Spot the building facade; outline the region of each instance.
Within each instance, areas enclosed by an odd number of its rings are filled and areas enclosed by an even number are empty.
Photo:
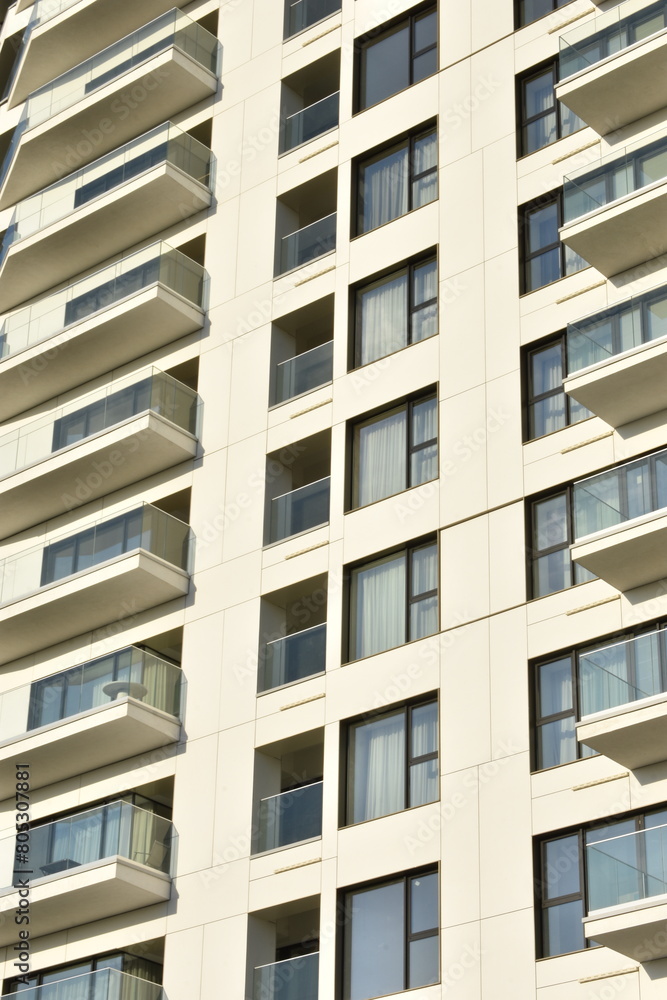
[[[664,998],[667,978],[667,0],[192,0],[18,0],[4,5],[0,44],[0,783],[0,932],[2,995],[26,992],[35,1000],[361,1000],[410,991],[424,1000],[595,1000]]]

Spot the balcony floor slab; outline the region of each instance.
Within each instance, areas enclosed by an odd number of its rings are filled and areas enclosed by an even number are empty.
[[[596,535],[584,537],[570,547],[572,559],[618,590],[623,592],[667,577],[667,512],[658,512],[643,518],[632,521]]]
[[[594,941],[637,961],[649,961],[654,959],[667,957],[667,935],[664,930],[667,925],[667,898],[664,895],[604,910],[594,911],[584,919],[584,931],[587,938]]]
[[[627,768],[634,769],[667,759],[667,693],[656,698],[646,699],[621,706],[616,709],[585,717],[576,725],[577,739],[582,743]]]

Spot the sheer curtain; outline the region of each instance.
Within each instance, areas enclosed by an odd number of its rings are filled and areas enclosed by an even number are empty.
[[[391,556],[356,571],[352,581],[352,647],[355,660],[405,643],[405,618],[406,576],[405,555]]]
[[[375,161],[363,166],[361,172],[361,209],[360,232],[366,232],[382,225],[408,212],[408,149],[406,145]]]
[[[406,489],[406,430],[407,414],[404,410],[368,423],[358,429],[358,489],[357,502],[360,507]]]
[[[411,709],[411,757],[415,759],[436,752],[438,748],[437,703],[434,702]],[[434,801],[438,798],[438,763],[437,758],[412,764],[410,770],[410,795],[409,806],[415,806]]]
[[[421,595],[437,589],[438,567],[437,548],[435,544],[418,549],[412,553],[412,590],[411,597],[415,598]],[[410,640],[416,639],[434,633],[437,629],[437,595],[433,595],[410,604]]]
[[[359,822],[396,812],[405,808],[404,794],[405,780],[405,716],[402,711],[356,727],[353,731],[352,762],[353,767],[352,822]]]
[[[394,352],[407,345],[407,274],[401,275],[361,293],[361,354],[360,361],[362,365]]]

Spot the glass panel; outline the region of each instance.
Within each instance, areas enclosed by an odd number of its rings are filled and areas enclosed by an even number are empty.
[[[411,426],[412,436],[411,445],[417,445],[435,439],[437,435],[437,399],[434,397],[417,402],[412,405],[412,422]]]
[[[572,674],[572,664],[569,656],[540,665],[538,669],[539,713],[541,717],[545,717],[567,711],[573,707]]]
[[[558,210],[556,201],[541,207],[530,211],[527,220],[527,249],[530,254],[558,242]]]
[[[561,341],[543,349],[531,352],[530,359],[531,393],[535,397],[552,390],[559,389],[562,385],[563,374]]]
[[[569,762],[577,759],[577,745],[574,714],[566,718],[543,724],[537,728],[538,750],[538,769],[545,769]]]
[[[413,83],[416,83],[434,74],[438,70],[437,49],[435,47],[413,58],[412,68],[413,78]]]
[[[401,711],[376,718],[370,722],[354,724],[349,731],[348,822],[355,823],[396,812],[405,808],[405,757],[406,753],[405,714]]]
[[[360,85],[360,108],[367,108],[410,86],[410,26],[406,24],[396,28],[389,34],[362,49]]]
[[[428,338],[438,333],[438,311],[437,302],[420,308],[413,313],[411,319],[411,342],[414,343]]]
[[[261,800],[260,805],[258,851],[261,852],[275,849],[304,840],[321,836],[322,814],[322,781],[301,786]]]
[[[556,247],[530,259],[527,266],[527,292],[536,289],[560,279],[561,275],[561,253],[560,248]]]
[[[415,549],[412,553],[411,580],[411,597],[415,597],[437,589],[438,565],[436,543]]]
[[[297,267],[301,267],[310,261],[335,250],[336,244],[336,214],[334,213],[282,238],[281,244],[280,273],[284,273]]]
[[[284,121],[281,139],[281,152],[286,152],[338,126],[339,118],[339,93],[334,93],[290,116]]]
[[[437,702],[430,703],[413,707],[411,711],[411,757],[416,758],[431,753],[437,752],[438,746],[438,709]]]
[[[259,691],[263,691],[294,682],[324,671],[326,656],[326,624],[322,624],[268,643],[266,647],[265,661],[260,672],[260,680]]]
[[[317,1000],[318,992],[319,962],[319,953],[310,953],[263,966],[255,969],[253,1000]]]
[[[341,0],[295,0],[288,2],[287,11],[286,38],[301,31],[341,9]]]
[[[410,479],[410,485],[414,487],[437,478],[438,472],[438,460],[437,445],[432,445],[421,449],[411,456]]]
[[[571,585],[571,562],[568,548],[564,548],[548,555],[537,558],[533,563],[533,588],[534,596],[543,596],[566,588]]]
[[[404,916],[404,882],[397,883],[347,895],[348,917],[345,927],[344,1000],[365,1000],[404,990],[405,981],[404,958],[405,937]]]
[[[410,933],[415,934],[436,928],[439,924],[438,907],[438,876],[435,872],[410,879]]]
[[[403,408],[396,412],[376,417],[355,429],[356,485],[356,502],[359,507],[398,493],[406,488],[407,411]]]
[[[330,382],[332,378],[333,346],[332,340],[277,365],[276,374],[276,386],[274,403],[280,403]]]
[[[529,438],[537,438],[567,426],[566,396],[564,392],[560,392],[529,405]]]
[[[436,44],[437,40],[437,15],[436,10],[414,18],[414,30],[413,51],[416,53]]]
[[[414,941],[409,943],[409,975],[408,988],[412,989],[438,983],[440,978],[439,967],[439,954],[440,946],[439,935],[432,936]]]
[[[405,214],[408,210],[408,146],[406,142],[401,146],[361,165],[359,171],[360,204],[359,209],[359,232],[365,233]]]
[[[412,641],[433,634],[438,631],[438,600],[436,595],[413,602],[410,607],[410,640]]]
[[[525,156],[553,142],[558,138],[557,129],[557,118],[555,112],[551,112],[528,124],[522,130],[522,151]]]
[[[434,759],[410,765],[409,776],[409,806],[413,807],[436,801],[439,797],[439,784],[438,761]]]
[[[568,543],[567,504],[567,494],[560,494],[537,502],[533,505],[534,531],[535,546],[538,551],[550,548],[556,545]]]
[[[582,921],[584,916],[583,903],[580,899],[549,907],[543,911],[543,948],[545,956],[563,954],[583,949],[585,945],[585,941]]]
[[[356,659],[398,646],[405,642],[405,604],[406,600],[405,555],[401,554],[387,557],[353,572],[351,592],[351,654]]]
[[[550,67],[535,76],[525,81],[523,89],[524,97],[524,113],[526,119],[542,114],[555,106],[554,82],[554,70]]]
[[[408,278],[405,272],[371,286],[358,294],[359,318],[360,354],[359,363],[363,365],[399,350],[407,345]]]
[[[326,523],[329,519],[330,478],[328,477],[271,500],[271,521],[269,542],[275,542]]]
[[[581,892],[579,840],[577,835],[573,834],[565,837],[549,841],[544,844],[544,865],[542,893],[544,898],[549,900]]]

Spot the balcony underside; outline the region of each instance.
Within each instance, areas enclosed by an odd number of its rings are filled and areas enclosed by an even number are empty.
[[[667,55],[667,32],[616,54],[611,58],[560,83],[556,89],[556,97],[600,134],[604,135],[632,121],[638,120],[665,106],[664,88],[656,87],[655,83],[664,75]]]
[[[40,589],[29,595],[0,607],[0,632],[2,636],[0,647],[0,664],[4,664],[75,636],[83,634],[110,623],[128,618],[145,610],[184,596],[188,593],[189,579],[184,571],[143,550],[133,552],[99,567]]]
[[[561,240],[603,274],[609,277],[656,257],[667,251],[667,180],[663,180],[650,189],[640,190],[589,215],[565,225],[560,231]]]
[[[574,561],[622,592],[659,580],[667,576],[667,513],[657,513],[622,525],[595,536],[585,537],[571,546],[571,556]]]
[[[154,412],[150,411],[90,439],[71,446],[67,450],[0,480],[0,539],[6,537],[126,486],[193,458],[196,452],[196,438]]]
[[[33,769],[31,773],[31,787],[41,787],[81,773],[81,761],[85,760],[86,770],[91,770],[174,743],[179,739],[180,723],[176,718],[132,698],[125,698],[29,733],[0,746],[0,800],[7,798],[15,791],[14,773],[16,764],[29,760]]]
[[[608,910],[593,911],[591,915],[584,919],[584,930],[586,937],[640,962],[667,957],[667,935],[665,931],[667,924],[667,898],[664,895],[615,907]]]
[[[210,191],[171,164],[167,163],[72,212],[68,217],[13,244],[9,249],[0,272],[0,310],[7,310],[104,261],[110,257],[208,207],[212,201]]]
[[[665,389],[667,382],[667,340],[654,343],[648,343],[580,373],[575,373],[563,381],[566,393],[599,416],[612,426],[617,427],[664,409],[667,404]]]
[[[112,6],[103,0],[82,0],[75,5],[37,27],[30,37],[25,53],[10,92],[8,106],[12,108],[25,99],[28,95],[116,41],[124,37],[174,6],[173,0],[142,0],[141,5],[135,0],[114,0]],[[18,10],[29,5],[24,0],[19,0]]]
[[[577,727],[577,739],[589,747],[628,768],[635,769],[667,759],[667,695],[663,694],[658,697],[635,702],[592,716],[584,717]]]
[[[179,50],[170,48],[117,80],[45,122],[24,132],[0,193],[0,209],[10,206],[120,146],[215,93],[217,82],[212,74]]]
[[[100,862],[72,869],[39,881],[31,881],[30,902],[30,935],[35,938],[165,901],[170,898],[171,880],[168,876],[156,870],[120,857],[113,857]],[[0,896],[0,947],[16,942],[17,928],[13,918],[19,899],[15,890]]]

